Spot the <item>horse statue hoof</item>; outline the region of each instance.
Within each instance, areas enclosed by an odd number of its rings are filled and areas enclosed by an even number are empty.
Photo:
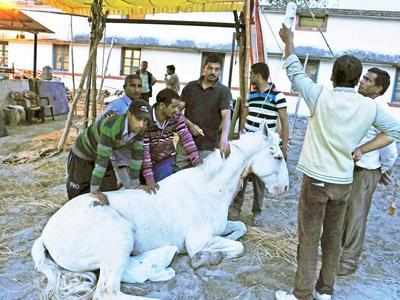
[[[216,252],[202,251],[204,252],[199,252],[194,255],[191,260],[191,265],[193,269],[198,269],[199,267],[216,265],[221,263],[224,257],[224,255],[221,251]]]

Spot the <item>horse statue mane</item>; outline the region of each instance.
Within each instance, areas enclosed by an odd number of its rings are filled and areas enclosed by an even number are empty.
[[[121,190],[106,193],[110,203],[110,206],[94,206],[94,198],[89,194],[80,195],[67,203],[50,218],[41,235],[34,243],[32,250],[32,256],[37,270],[45,274],[48,279],[48,290],[55,290],[60,271],[58,266],[73,272],[81,272],[101,269],[93,299],[144,299],[140,297],[125,294],[120,291],[120,282],[135,283],[147,280],[156,281],[168,280],[174,276],[176,272],[169,266],[176,253],[188,253],[193,268],[240,256],[245,251],[242,243],[236,240],[246,233],[246,226],[241,222],[227,220],[229,206],[238,189],[239,180],[244,170],[249,169],[261,178],[269,191],[276,194],[286,191],[288,186],[288,172],[279,147],[279,139],[275,133],[270,133],[264,125],[259,132],[246,134],[239,140],[231,142],[231,155],[224,160],[217,151],[210,154],[200,166],[183,170],[168,177],[160,182],[160,188],[157,194],[150,195],[142,190]],[[47,250],[53,261],[46,254]]]

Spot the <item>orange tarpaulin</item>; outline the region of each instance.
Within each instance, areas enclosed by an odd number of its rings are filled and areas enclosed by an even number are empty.
[[[54,33],[44,26],[34,20],[28,16],[16,9],[8,8],[4,8],[0,5],[0,30],[8,30],[19,31],[32,32],[41,33],[39,32],[48,33]]]

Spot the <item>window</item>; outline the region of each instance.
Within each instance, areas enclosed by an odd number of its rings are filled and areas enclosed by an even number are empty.
[[[122,48],[121,72],[121,75],[126,75],[133,74],[139,69],[140,65],[141,53],[141,49],[133,48]]]
[[[210,54],[215,55],[216,55],[219,57],[222,64],[221,67],[220,77],[220,81],[222,81],[223,74],[223,70],[225,57],[225,53],[209,52],[202,52],[202,57],[200,71],[200,75],[202,75],[203,67],[207,58]]]
[[[399,102],[400,104],[400,68],[397,68],[396,71],[396,80],[394,84],[394,89],[392,101],[395,102]]]
[[[55,70],[62,71],[68,71],[69,69],[69,45],[53,45],[53,67]]]
[[[299,15],[297,18],[296,29],[299,30],[306,30],[317,31],[319,27],[324,33],[327,29],[327,16],[316,16],[313,18],[310,16]]]
[[[7,67],[8,65],[8,43],[6,42],[0,42],[0,66],[3,67]]]
[[[306,74],[315,82],[317,82],[319,66],[320,62],[319,60],[309,59],[308,60],[306,68]],[[304,58],[300,58],[301,63],[304,65],[305,61],[305,59]]]

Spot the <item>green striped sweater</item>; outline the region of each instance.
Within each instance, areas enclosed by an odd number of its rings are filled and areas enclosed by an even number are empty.
[[[135,135],[133,138],[123,139],[124,132],[127,125],[126,114],[118,115],[114,115],[100,119],[84,130],[78,137],[73,147],[73,153],[84,160],[95,161],[95,165],[91,179],[91,191],[95,191],[99,189],[107,168],[113,149],[118,149],[130,147],[132,156],[129,166],[131,178],[135,179],[139,177],[143,159],[143,135]]]

